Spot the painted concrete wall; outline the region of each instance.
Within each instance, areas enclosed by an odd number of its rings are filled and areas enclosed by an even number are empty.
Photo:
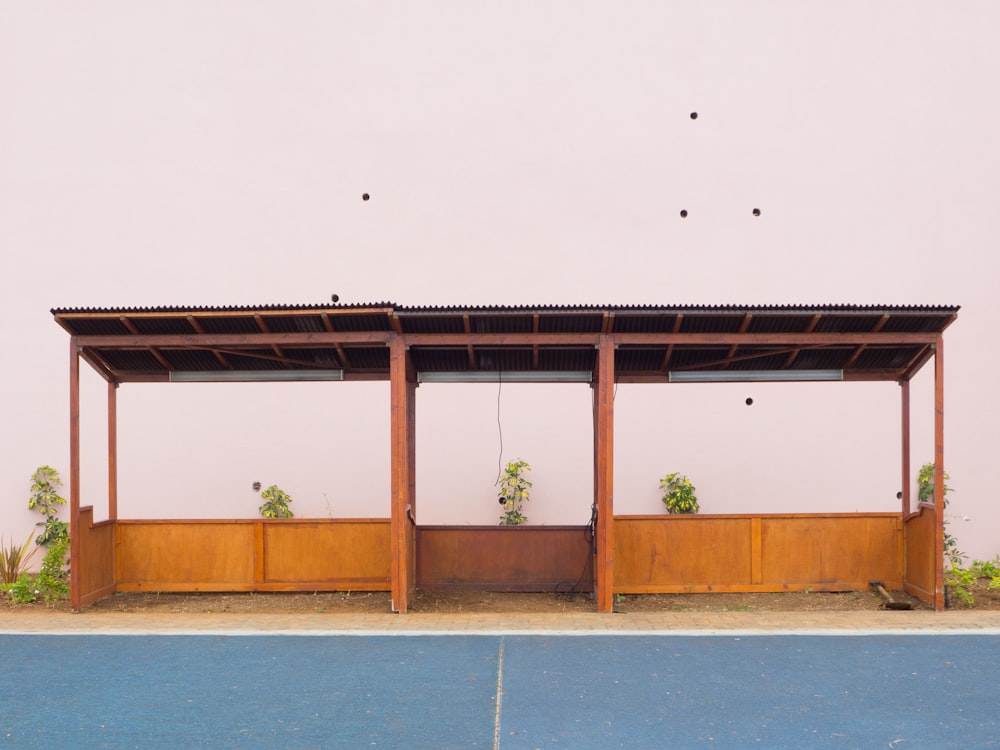
[[[34,520],[26,508],[30,473],[43,462],[68,472],[68,336],[51,321],[49,307],[245,304],[393,301],[403,304],[961,304],[960,318],[946,336],[946,463],[955,492],[948,516],[960,547],[979,559],[1000,553],[1000,513],[991,498],[999,400],[993,387],[998,233],[1000,86],[1000,7],[990,2],[538,3],[0,2],[0,332],[7,355],[0,370],[0,535],[22,537]],[[298,516],[385,516],[389,506],[388,386],[384,384],[126,386],[119,389],[121,516],[253,517],[259,502],[251,482],[277,483],[291,493]],[[791,386],[621,386],[616,394],[616,510],[659,513],[657,479],[668,471],[683,471],[696,483],[704,512],[896,509],[900,391],[894,384]],[[585,522],[592,497],[590,391],[584,386],[424,386],[418,392],[418,519],[424,523],[494,523],[497,462],[521,456],[533,465],[532,523]],[[84,500],[105,515],[104,382],[84,372]],[[914,382],[914,468],[932,457],[930,372]]]

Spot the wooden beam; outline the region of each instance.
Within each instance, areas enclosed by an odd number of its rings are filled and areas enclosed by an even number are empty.
[[[901,511],[904,518],[911,512],[911,431],[910,395],[910,380],[900,381],[901,393]]]
[[[415,389],[408,373],[408,352],[402,337],[394,336],[390,342],[391,451],[391,492],[392,496],[391,513],[391,586],[393,611],[407,613],[410,594],[415,584],[415,557],[414,550],[415,538],[413,490],[415,484],[413,475],[415,466],[413,442],[415,431],[411,423],[415,413],[411,401],[415,395]]]
[[[73,611],[79,610],[81,598],[81,566],[80,559],[81,545],[80,538],[82,534],[80,526],[80,460],[81,450],[80,441],[81,437],[80,426],[80,384],[79,347],[75,337],[70,337],[69,386],[70,423],[69,428],[70,477],[70,604]]]
[[[725,367],[728,369],[729,364],[734,361],[737,361],[736,354],[739,348],[739,344],[732,344],[729,349],[728,354],[725,360]],[[738,331],[739,334],[745,334],[753,318],[753,313],[746,313]],[[764,355],[757,355],[758,357]]]
[[[819,314],[814,314],[811,319],[805,330],[805,333],[810,334],[813,332],[820,322],[822,316]],[[785,362],[785,368],[790,368],[798,356],[800,350],[796,350],[791,353]]]
[[[163,356],[157,348],[152,346],[147,349],[153,357],[167,370],[173,369],[168,361]],[[120,321],[132,334],[139,335],[140,331],[128,317],[124,315],[120,316]]]
[[[597,521],[595,533],[596,550],[595,571],[595,597],[598,611],[602,613],[613,613],[614,556],[613,479],[613,416],[615,375],[614,370],[614,345],[610,336],[603,335],[598,352],[597,377],[595,385],[594,416],[595,446],[595,505],[597,509]]]
[[[340,343],[335,343],[334,347],[337,353],[343,368],[348,369],[351,367],[350,362],[343,347]],[[328,314],[322,313],[321,319],[327,331],[332,333],[335,330]]]
[[[661,371],[665,373],[669,370],[669,365],[675,344],[671,343],[668,343],[666,349],[661,365]],[[680,332],[683,316],[682,312],[675,317],[672,333],[676,334]]]
[[[934,537],[935,581],[935,608],[938,612],[944,609],[944,533],[945,517],[944,494],[944,382],[943,337],[938,336],[935,348],[934,413],[934,424],[935,492],[936,529]]]
[[[118,383],[110,382],[107,387],[108,411],[107,433],[108,449],[108,518],[112,521],[117,520],[118,514],[117,504],[118,496],[118,469],[117,410],[117,395]]]
[[[377,344],[386,345],[393,334],[381,331],[342,331],[340,332],[276,333],[204,334],[124,335],[102,336],[98,335],[78,336],[79,345],[105,348],[144,349],[154,345],[163,348],[231,347],[259,347],[274,344],[288,346],[332,346],[337,343],[350,344]]]
[[[470,370],[476,370],[477,366],[474,348],[471,344],[467,344],[466,348],[469,365]],[[462,317],[463,326],[466,336],[471,335],[471,322],[469,314],[463,314]]]
[[[192,315],[187,315],[186,319],[188,323],[197,334],[204,336],[205,332],[199,321]],[[223,357],[221,353],[217,351],[212,351],[213,354],[218,362],[224,367],[231,370],[231,364]],[[173,369],[168,367],[167,369]]]

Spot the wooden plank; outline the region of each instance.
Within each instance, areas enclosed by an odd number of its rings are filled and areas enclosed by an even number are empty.
[[[586,526],[522,526],[513,527],[493,526],[417,527],[417,586],[422,589],[435,590],[543,591],[590,591],[593,587],[593,556]]]
[[[813,515],[809,514],[656,516],[620,516],[615,519],[616,550],[615,591],[626,593],[724,591],[867,590],[869,580],[880,580],[895,588],[903,584],[898,555],[902,532],[899,513]]]
[[[630,593],[667,587],[686,588],[749,585],[753,584],[752,517],[662,516],[654,517],[619,517],[615,519],[616,550],[615,571],[615,591]]]
[[[594,387],[596,392],[594,425],[595,437],[595,480],[597,519],[595,534],[596,549],[594,590],[598,613],[613,613],[614,576],[615,572],[615,545],[613,505],[613,439],[614,435],[613,412],[615,373],[614,366],[614,346],[610,336],[604,335],[598,350],[597,375]]]
[[[880,580],[888,586],[899,586],[903,580],[898,565],[897,525],[893,517],[870,517],[860,514],[852,518],[828,518],[820,515],[810,518],[762,518],[762,584],[835,584],[849,582]]]
[[[108,409],[107,421],[108,461],[108,516],[110,520],[116,520],[118,513],[117,507],[118,491],[118,472],[117,468],[118,458],[117,419],[117,396],[118,382],[109,382],[107,387]]]
[[[761,584],[763,579],[762,566],[762,519],[754,516],[751,520],[751,582],[754,584]]]
[[[936,512],[936,526],[933,544],[933,551],[935,562],[935,588],[934,605],[936,611],[942,611],[945,605],[944,588],[944,540],[945,536],[944,489],[944,475],[945,471],[944,454],[944,384],[943,337],[938,335],[934,355],[935,364],[934,375],[934,436],[935,482],[934,491]]]
[[[933,505],[921,503],[916,513],[907,516],[903,521],[903,532],[905,565],[904,570],[904,590],[933,605],[935,598],[935,549],[934,539],[937,526],[936,510]]]
[[[407,613],[409,596],[414,587],[415,575],[413,546],[415,542],[410,520],[413,509],[413,479],[411,475],[414,470],[411,419],[415,413],[410,401],[416,393],[411,384],[411,373],[409,369],[407,348],[401,336],[394,336],[390,343],[391,475],[391,559],[392,609],[401,613]]]
[[[196,587],[206,581],[251,585],[254,581],[254,525],[242,524],[182,521],[170,523],[144,523],[135,521],[120,525],[120,585],[146,585],[152,582],[169,582],[190,586],[189,590],[202,590]]]
[[[81,528],[80,507],[80,385],[79,350],[75,337],[71,337],[70,344],[69,382],[70,388],[69,400],[70,410],[69,418],[70,486],[70,606],[75,612],[81,605],[81,589],[80,570],[82,565],[81,558],[81,546],[78,532]]]
[[[344,580],[389,584],[391,571],[391,523],[387,521],[345,521],[330,522],[293,521],[264,524],[266,559],[263,581],[267,583],[289,583],[307,581],[334,583]]]
[[[114,592],[115,584],[115,521],[93,522],[93,506],[81,507],[79,518],[80,522],[74,533],[77,538],[80,550],[78,574],[78,590],[79,598],[78,607],[82,607]]]

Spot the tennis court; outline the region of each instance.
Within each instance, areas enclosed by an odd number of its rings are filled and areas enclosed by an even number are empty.
[[[504,748],[799,748],[998,748],[997,696],[1000,685],[1000,638],[996,635],[592,635],[257,635],[98,635],[0,634],[0,651],[8,674],[0,693],[0,746],[14,748]]]

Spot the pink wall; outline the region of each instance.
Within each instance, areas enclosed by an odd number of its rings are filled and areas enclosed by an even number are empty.
[[[988,347],[998,326],[996,196],[1000,193],[998,5],[983,2],[809,3],[775,2],[657,3],[580,2],[498,3],[7,3],[0,6],[0,207],[0,328],[8,355],[0,372],[0,535],[22,537],[34,520],[25,508],[30,473],[43,462],[67,471],[67,336],[50,320],[49,307],[294,303],[392,300],[404,304],[827,304],[961,304],[959,322],[947,333],[946,461],[956,493],[949,512],[960,547],[979,559],[1000,553],[1000,511],[991,499],[1000,398],[991,383],[998,359]],[[656,479],[674,469],[692,476],[706,511],[894,509],[898,484],[898,387],[878,385],[620,387],[617,398],[616,507],[621,512],[659,512]],[[384,515],[388,510],[388,397],[385,383],[288,387],[125,386],[119,391],[122,515],[253,516],[252,481],[276,482],[292,493],[299,515]],[[418,511],[423,522],[491,523],[496,518],[497,393],[491,386],[422,386],[418,395]],[[591,495],[589,390],[578,386],[508,387],[499,400],[505,459],[522,456],[535,466],[532,522],[585,522]],[[103,382],[84,373],[84,495],[103,514]],[[930,373],[914,383],[914,468],[932,457]]]

